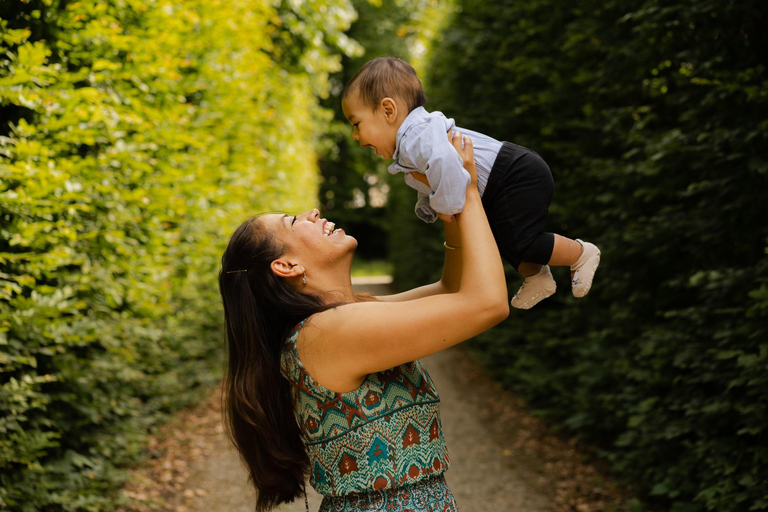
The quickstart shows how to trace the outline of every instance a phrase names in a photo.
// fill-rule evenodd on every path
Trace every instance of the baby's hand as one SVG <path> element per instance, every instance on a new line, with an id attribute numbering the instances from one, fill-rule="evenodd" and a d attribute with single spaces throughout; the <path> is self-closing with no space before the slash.
<path id="1" fill-rule="evenodd" d="M 444 222 L 453 222 L 455 218 L 455 215 L 451 215 L 443 214 L 439 212 L 436 212 L 439 219 L 443 221 Z"/>

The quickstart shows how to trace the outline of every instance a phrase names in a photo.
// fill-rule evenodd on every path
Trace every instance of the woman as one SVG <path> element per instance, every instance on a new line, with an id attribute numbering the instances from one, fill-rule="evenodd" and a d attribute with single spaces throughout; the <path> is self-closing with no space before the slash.
<path id="1" fill-rule="evenodd" d="M 443 275 L 438 282 L 399 294 L 367 300 L 354 295 L 349 274 L 356 241 L 311 210 L 298 216 L 268 215 L 249 220 L 235 231 L 223 256 L 219 279 L 227 323 L 229 355 L 225 405 L 230 435 L 248 469 L 258 493 L 256 511 L 268 510 L 303 495 L 305 478 L 309 473 L 312 486 L 324 497 L 320 511 L 402 510 L 458 511 L 443 476 L 449 461 L 439 422 L 438 395 L 419 359 L 464 341 L 497 324 L 508 315 L 507 293 L 501 260 L 483 210 L 476 184 L 476 172 L 471 141 L 457 133 L 451 139 L 472 178 L 463 212 L 445 226 L 446 251 Z"/>

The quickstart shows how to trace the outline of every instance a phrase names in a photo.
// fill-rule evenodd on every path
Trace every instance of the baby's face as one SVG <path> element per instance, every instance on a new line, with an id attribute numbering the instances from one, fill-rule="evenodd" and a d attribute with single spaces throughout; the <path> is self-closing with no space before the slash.
<path id="1" fill-rule="evenodd" d="M 392 158 L 395 150 L 397 130 L 399 127 L 396 104 L 389 98 L 384 99 L 375 111 L 361 101 L 358 94 L 354 91 L 342 100 L 342 110 L 353 128 L 353 138 L 359 142 L 361 146 L 372 148 L 378 155 L 388 159 Z"/>

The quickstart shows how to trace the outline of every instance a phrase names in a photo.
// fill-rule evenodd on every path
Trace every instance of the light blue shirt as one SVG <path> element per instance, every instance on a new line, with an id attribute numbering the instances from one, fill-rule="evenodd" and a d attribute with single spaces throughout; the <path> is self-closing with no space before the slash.
<path id="1" fill-rule="evenodd" d="M 429 113 L 421 106 L 410 112 L 397 131 L 395 151 L 393 157 L 394 161 L 387 170 L 392 174 L 404 173 L 404 182 L 417 191 L 416 215 L 424 221 L 431 223 L 437 219 L 435 211 L 449 215 L 461 212 L 464 205 L 466 188 L 470 182 L 469 173 L 463 168 L 461 158 L 453 147 L 446 134 L 450 130 L 457 130 L 472 139 L 478 176 L 478 187 L 481 197 L 485 190 L 491 170 L 502 144 L 497 140 L 483 134 L 457 127 L 453 119 L 447 118 L 440 112 Z M 430 187 L 412 177 L 410 173 L 416 171 L 426 174 Z"/>

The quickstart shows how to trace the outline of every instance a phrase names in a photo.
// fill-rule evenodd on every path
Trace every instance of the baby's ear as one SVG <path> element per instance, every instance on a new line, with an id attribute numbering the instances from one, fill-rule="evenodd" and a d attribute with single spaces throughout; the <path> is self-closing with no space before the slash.
<path id="1" fill-rule="evenodd" d="M 386 121 L 393 124 L 397 119 L 397 112 L 398 114 L 397 104 L 391 97 L 386 97 L 380 101 L 380 107 L 385 116 Z"/>

